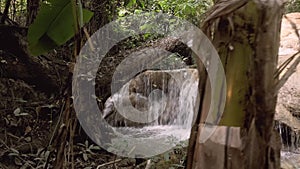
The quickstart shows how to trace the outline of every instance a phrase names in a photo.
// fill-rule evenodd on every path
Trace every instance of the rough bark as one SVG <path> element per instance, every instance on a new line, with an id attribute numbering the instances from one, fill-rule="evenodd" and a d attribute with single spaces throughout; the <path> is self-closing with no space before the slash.
<path id="1" fill-rule="evenodd" d="M 252 93 L 250 94 L 251 103 L 247 110 L 246 119 L 249 119 L 249 122 L 243 124 L 249 124 L 243 126 L 243 131 L 241 135 L 243 140 L 243 151 L 245 155 L 244 161 L 247 168 L 257 168 L 276 169 L 280 168 L 280 142 L 278 133 L 274 131 L 274 120 L 276 101 L 277 97 L 276 84 L 277 79 L 274 78 L 275 73 L 277 68 L 280 31 L 281 20 L 283 12 L 283 4 L 277 4 L 276 1 L 271 1 L 266 3 L 260 2 L 253 5 L 257 10 L 257 24 L 255 34 L 255 39 L 253 49 L 254 53 L 251 64 L 251 70 L 249 74 L 251 78 L 251 82 L 250 84 Z"/>
<path id="2" fill-rule="evenodd" d="M 191 163 L 187 168 L 200 169 L 205 169 L 209 168 L 218 169 L 234 169 L 238 168 L 251 169 L 255 168 L 268 169 L 280 169 L 280 141 L 278 133 L 274 132 L 274 118 L 277 93 L 275 89 L 276 80 L 274 76 L 277 64 L 277 58 L 279 43 L 280 23 L 282 15 L 283 5 L 280 1 L 274 1 L 253 0 L 249 1 L 218 1 L 207 18 L 204 28 L 214 28 L 207 32 L 210 36 L 213 32 L 213 43 L 218 51 L 226 73 L 227 85 L 227 97 L 225 109 L 220 125 L 208 141 L 199 143 L 202 124 L 198 125 L 197 141 L 193 154 L 187 161 Z M 204 112 L 202 105 L 202 113 Z"/>

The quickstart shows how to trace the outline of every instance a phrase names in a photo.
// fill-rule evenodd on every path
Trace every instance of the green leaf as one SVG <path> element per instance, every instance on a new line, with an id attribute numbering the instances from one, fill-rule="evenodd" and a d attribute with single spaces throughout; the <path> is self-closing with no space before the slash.
<path id="1" fill-rule="evenodd" d="M 137 0 L 136 2 L 138 6 L 142 8 L 143 10 L 145 7 L 145 2 L 140 0 Z"/>
<path id="2" fill-rule="evenodd" d="M 75 35 L 74 22 L 71 4 L 68 4 L 62 11 L 59 17 L 55 19 L 51 25 L 50 24 L 49 30 L 47 33 L 55 42 L 55 43 L 60 45 L 64 44 L 64 43 Z M 83 14 L 83 23 L 86 23 L 91 18 L 93 14 L 89 11 L 84 9 L 82 10 Z"/>
<path id="3" fill-rule="evenodd" d="M 91 145 L 89 149 L 92 150 L 100 150 L 102 149 L 98 146 L 95 146 Z"/>
<path id="4" fill-rule="evenodd" d="M 72 5 L 71 0 L 51 0 L 47 1 L 43 1 L 43 2 L 34 23 L 30 25 L 28 32 L 28 36 L 27 36 L 29 44 L 29 50 L 31 54 L 35 56 L 40 55 L 47 52 L 52 49 L 65 43 L 75 35 L 75 26 L 73 14 L 72 9 Z M 92 12 L 85 9 L 80 9 L 77 5 L 78 14 L 82 12 L 82 17 L 83 23 L 87 23 L 91 18 L 94 14 Z"/>
<path id="5" fill-rule="evenodd" d="M 124 5 L 128 8 L 129 8 L 133 7 L 137 2 L 135 1 L 137 0 L 130 0 L 124 3 L 128 3 Z"/>
<path id="6" fill-rule="evenodd" d="M 135 9 L 134 12 L 134 14 L 141 14 L 143 11 L 139 9 Z"/>

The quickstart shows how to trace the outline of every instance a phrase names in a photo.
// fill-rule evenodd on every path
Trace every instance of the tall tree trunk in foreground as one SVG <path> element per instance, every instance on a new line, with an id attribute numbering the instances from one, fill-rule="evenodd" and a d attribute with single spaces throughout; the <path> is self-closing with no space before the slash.
<path id="1" fill-rule="evenodd" d="M 200 169 L 280 169 L 280 142 L 279 135 L 273 130 L 276 99 L 277 95 L 276 86 L 277 79 L 273 77 L 276 71 L 280 32 L 280 26 L 283 9 L 283 5 L 281 1 L 261 0 L 223 0 L 217 2 L 209 13 L 203 27 L 208 35 L 213 35 L 213 43 L 219 54 L 223 64 L 226 75 L 227 85 L 227 92 L 225 109 L 219 125 L 214 133 L 208 140 L 203 143 L 200 142 L 201 130 L 206 117 L 205 113 L 199 114 L 201 118 L 194 127 L 195 131 L 191 131 L 198 134 L 193 138 L 192 134 L 189 146 L 195 148 L 189 150 L 191 154 L 188 158 L 187 168 Z M 200 105 L 203 113 L 206 105 Z M 210 97 L 204 97 L 204 103 Z"/>

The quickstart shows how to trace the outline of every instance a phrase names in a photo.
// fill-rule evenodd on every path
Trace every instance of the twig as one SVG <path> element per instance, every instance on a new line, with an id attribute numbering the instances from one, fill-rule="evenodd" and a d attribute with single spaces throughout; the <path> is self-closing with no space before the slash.
<path id="1" fill-rule="evenodd" d="M 70 137 L 69 144 L 71 156 L 71 161 L 72 169 L 76 168 L 75 167 L 74 156 L 74 137 L 76 130 L 77 122 L 76 118 L 75 121 L 74 119 L 72 124 L 72 120 L 70 120 L 70 124 L 69 128 L 70 126 L 69 132 L 70 130 Z"/>
<path id="2" fill-rule="evenodd" d="M 3 24 L 4 24 L 6 19 L 8 16 L 9 9 L 11 2 L 11 0 L 6 0 L 5 7 L 2 17 L 0 23 Z"/>
<path id="3" fill-rule="evenodd" d="M 17 136 L 10 133 L 7 133 L 7 135 L 12 137 L 18 140 L 20 140 L 20 137 Z"/>
<path id="4" fill-rule="evenodd" d="M 0 137 L 0 141 L 7 149 L 11 149 L 10 148 Z"/>
<path id="5" fill-rule="evenodd" d="M 0 168 L 6 169 L 10 169 L 8 167 L 1 163 L 0 164 Z"/>
<path id="6" fill-rule="evenodd" d="M 148 162 L 147 163 L 145 169 L 150 169 L 151 165 L 151 159 L 150 159 L 146 161 Z"/>
<path id="7" fill-rule="evenodd" d="M 298 38 L 299 42 L 300 41 L 300 37 L 297 27 L 296 23 L 295 23 L 291 20 L 285 15 L 284 14 L 284 18 L 287 20 L 288 20 L 292 27 L 294 31 L 294 32 Z"/>
<path id="8" fill-rule="evenodd" d="M 58 120 L 56 124 L 53 132 L 51 136 L 50 140 L 48 144 L 47 149 L 51 146 L 54 138 L 54 136 L 58 129 L 58 125 L 59 125 L 61 120 L 63 111 L 65 106 L 65 102 L 63 102 L 60 113 Z M 46 162 L 44 168 L 45 169 L 46 169 L 49 163 L 50 157 L 52 155 L 48 155 L 47 160 L 46 158 Z M 50 154 L 52 154 L 52 151 L 50 151 Z"/>
<path id="9" fill-rule="evenodd" d="M 278 82 L 276 86 L 276 87 L 277 92 L 286 82 L 290 76 L 294 73 L 300 61 L 300 57 L 298 57 L 290 67 L 287 71 Z M 299 50 L 289 58 L 281 65 L 280 66 L 275 74 L 274 78 L 278 78 L 279 76 L 286 67 L 294 60 L 296 56 L 300 54 L 300 50 Z M 284 16 L 284 17 L 291 25 L 294 31 L 294 32 L 298 38 L 299 42 L 300 40 L 300 36 L 297 27 L 297 25 L 285 15 Z"/>
<path id="10" fill-rule="evenodd" d="M 146 166 L 148 161 L 149 160 L 145 161 L 139 164 L 135 167 L 135 169 L 139 169 L 143 166 L 145 165 Z"/>
<path id="11" fill-rule="evenodd" d="M 56 124 L 52 135 L 51 136 L 48 146 L 51 146 L 54 138 L 54 136 L 58 129 L 58 126 L 61 120 L 64 108 L 65 104 L 64 100 L 63 102 L 60 113 L 58 120 Z"/>
<path id="12" fill-rule="evenodd" d="M 119 159 L 112 161 L 99 165 L 98 165 L 96 169 L 101 169 L 99 168 L 107 165 L 110 165 L 121 161 L 123 159 Z"/>
<path id="13" fill-rule="evenodd" d="M 295 57 L 296 56 L 300 53 L 300 51 L 294 54 L 283 63 L 281 64 L 276 72 L 274 77 L 276 78 L 280 77 L 279 76 L 282 72 L 291 62 Z"/>
<path id="14" fill-rule="evenodd" d="M 93 44 L 90 36 L 86 28 L 84 26 L 83 30 L 88 42 L 89 46 L 91 50 L 91 51 L 95 51 L 95 48 Z"/>
<path id="15" fill-rule="evenodd" d="M 300 62 L 300 56 L 299 58 L 300 54 L 299 56 L 300 51 L 296 53 L 295 56 L 298 55 L 298 57 L 294 62 L 288 69 L 282 77 L 278 82 L 276 85 L 276 90 L 274 91 L 278 91 L 287 81 L 290 76 L 295 72 L 297 67 Z"/>

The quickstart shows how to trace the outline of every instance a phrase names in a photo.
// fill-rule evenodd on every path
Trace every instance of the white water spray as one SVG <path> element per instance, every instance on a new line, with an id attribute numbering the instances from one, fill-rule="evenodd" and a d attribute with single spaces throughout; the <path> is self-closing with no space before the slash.
<path id="1" fill-rule="evenodd" d="M 121 149 L 126 152 L 129 157 L 132 154 L 138 154 L 150 156 L 157 154 L 157 152 L 153 152 L 158 146 L 160 151 L 167 151 L 183 141 L 188 140 L 193 121 L 195 104 L 198 92 L 198 74 L 196 69 L 180 69 L 176 70 L 172 70 L 160 71 L 170 74 L 171 78 L 164 82 L 162 88 L 166 88 L 168 90 L 159 90 L 155 88 L 151 89 L 152 84 L 149 84 L 147 80 L 143 87 L 150 92 L 148 96 L 146 96 L 147 106 L 147 111 L 141 111 L 143 108 L 136 109 L 136 105 L 131 105 L 128 95 L 130 95 L 128 91 L 128 83 L 117 93 L 113 95 L 111 100 L 116 104 L 123 105 L 118 109 L 124 117 L 128 119 L 134 119 L 134 121 L 140 121 L 145 124 L 144 127 L 136 127 L 132 126 L 114 127 L 115 132 L 127 139 L 119 140 L 113 140 L 112 147 L 118 148 L 118 152 Z M 150 141 L 151 145 L 145 145 L 145 143 Z M 123 106 L 126 102 L 127 107 Z M 150 123 L 145 123 L 149 121 L 150 118 Z M 137 94 L 141 95 L 143 94 L 139 93 Z"/>

